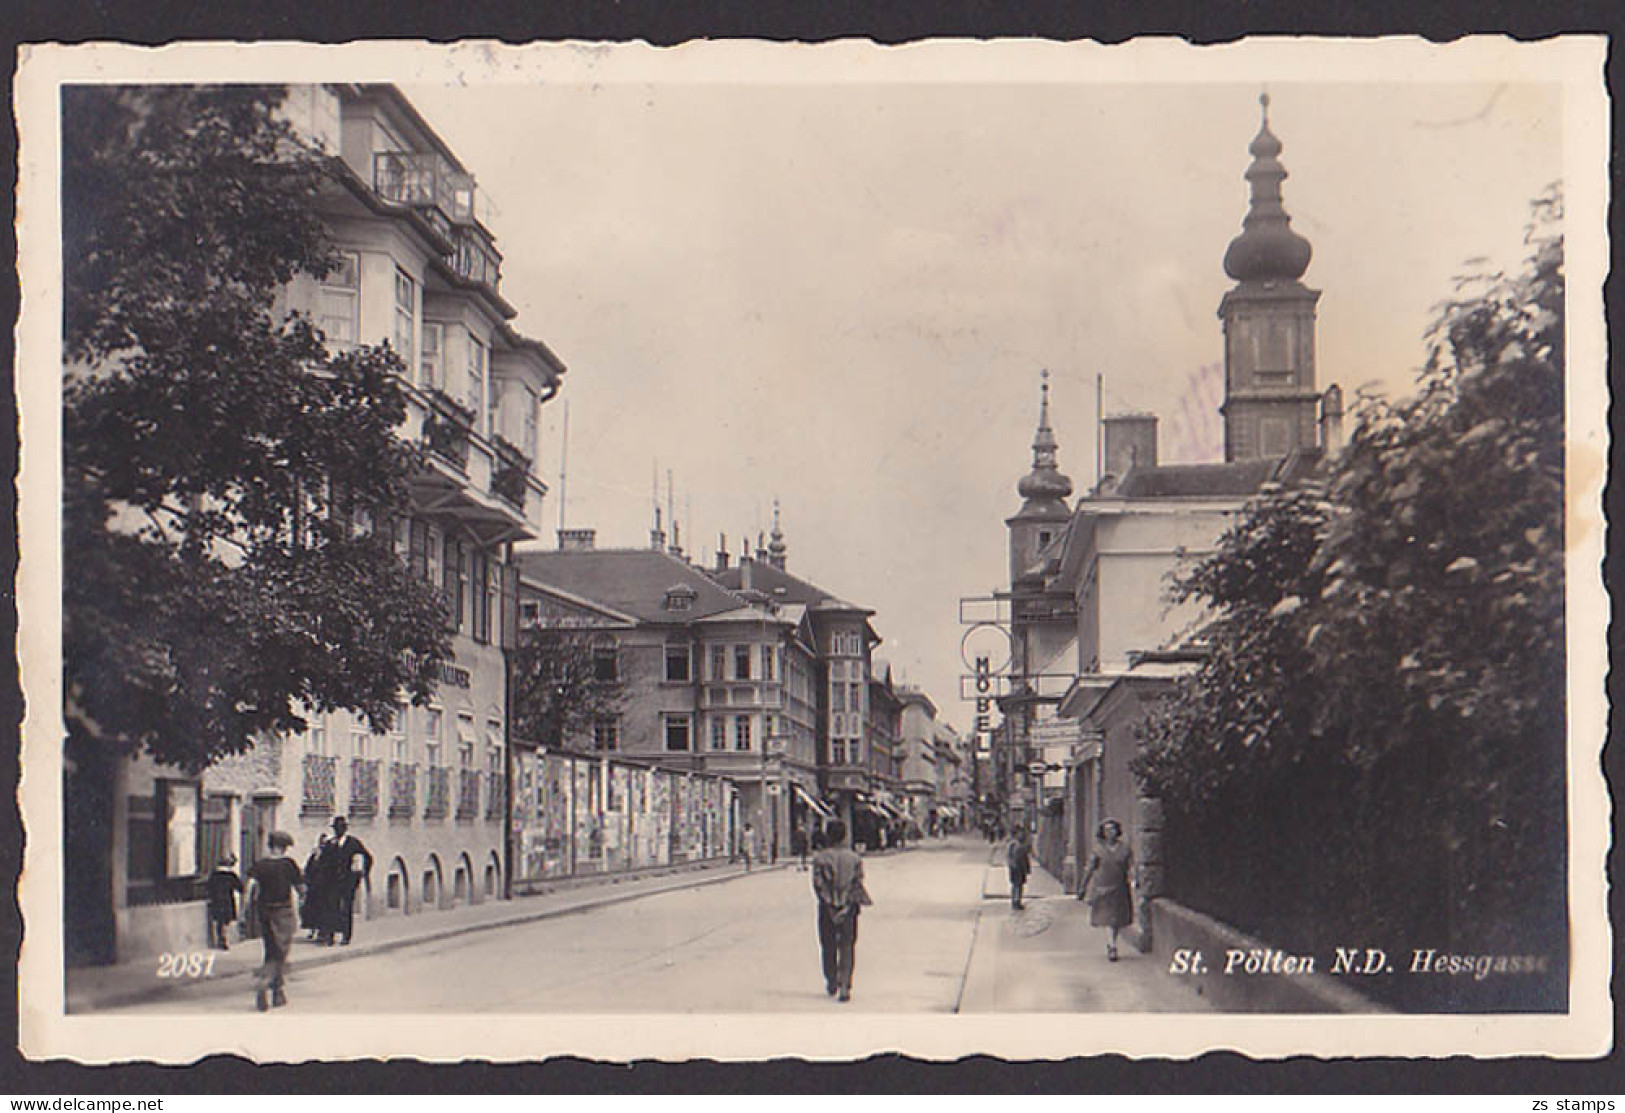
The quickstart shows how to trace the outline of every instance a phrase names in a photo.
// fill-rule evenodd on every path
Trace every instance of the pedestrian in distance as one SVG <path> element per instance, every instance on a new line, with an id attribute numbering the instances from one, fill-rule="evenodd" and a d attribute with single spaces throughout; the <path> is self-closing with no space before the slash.
<path id="1" fill-rule="evenodd" d="M 210 944 L 213 949 L 229 950 L 228 928 L 238 917 L 237 899 L 243 889 L 242 881 L 235 869 L 236 857 L 228 852 L 218 863 L 205 882 L 205 888 Z"/>
<path id="2" fill-rule="evenodd" d="M 753 827 L 750 823 L 746 823 L 743 829 L 740 846 L 740 852 L 743 859 L 744 867 L 747 872 L 752 868 L 752 845 L 754 838 L 754 832 Z"/>
<path id="3" fill-rule="evenodd" d="M 1007 847 L 1006 856 L 1011 895 L 1011 905 L 1014 910 L 1024 909 L 1024 887 L 1031 870 L 1031 852 L 1028 833 L 1025 828 L 1018 828 Z"/>
<path id="4" fill-rule="evenodd" d="M 814 857 L 812 864 L 812 883 L 818 904 L 818 930 L 826 992 L 844 1002 L 850 1001 L 859 915 L 861 908 L 873 903 L 864 884 L 862 858 L 846 845 L 846 827 L 843 821 L 834 818 L 825 825 L 824 846 Z"/>
<path id="5" fill-rule="evenodd" d="M 346 817 L 338 816 L 332 822 L 334 833 L 325 853 L 327 883 L 330 887 L 329 906 L 328 942 L 331 946 L 336 936 L 343 945 L 350 945 L 353 934 L 354 906 L 356 893 L 364 878 L 369 878 L 374 858 L 359 838 L 349 832 Z"/>
<path id="6" fill-rule="evenodd" d="M 297 928 L 293 895 L 304 890 L 303 875 L 289 853 L 294 841 L 286 832 L 272 831 L 267 840 L 271 856 L 258 860 L 249 870 L 245 907 L 251 907 L 258 921 L 263 947 L 263 963 L 256 973 L 255 1006 L 261 1011 L 286 1004 L 285 983 L 290 951 Z"/>
<path id="7" fill-rule="evenodd" d="M 305 894 L 300 907 L 300 920 L 307 933 L 307 940 L 325 942 L 327 937 L 327 926 L 331 916 L 328 904 L 330 889 L 327 883 L 328 860 L 325 856 L 330 839 L 326 832 L 322 832 L 304 864 Z"/>
<path id="8" fill-rule="evenodd" d="M 1122 825 L 1117 820 L 1108 818 L 1097 829 L 1097 845 L 1087 866 L 1078 897 L 1090 905 L 1090 924 L 1110 928 L 1106 952 L 1109 961 L 1118 961 L 1117 940 L 1120 929 L 1130 924 L 1133 918 L 1130 882 L 1133 860 L 1131 849 L 1123 839 Z"/>
<path id="9" fill-rule="evenodd" d="M 796 847 L 798 855 L 798 870 L 803 871 L 808 869 L 811 846 L 813 836 L 811 826 L 808 820 L 804 819 L 797 829 Z"/>

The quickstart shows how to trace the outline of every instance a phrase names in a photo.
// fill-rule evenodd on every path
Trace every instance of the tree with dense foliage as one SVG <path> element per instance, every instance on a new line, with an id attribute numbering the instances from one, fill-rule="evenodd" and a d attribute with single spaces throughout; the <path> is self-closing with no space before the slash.
<path id="1" fill-rule="evenodd" d="M 1309 485 L 1261 494 L 1209 556 L 1177 580 L 1174 595 L 1207 606 L 1207 658 L 1146 723 L 1136 771 L 1167 812 L 1170 890 L 1283 946 L 1321 950 L 1363 938 L 1408 958 L 1413 947 L 1549 955 L 1554 969 L 1549 978 L 1395 980 L 1385 991 L 1458 1006 L 1561 1007 L 1566 979 L 1566 742 L 1564 584 L 1564 299 L 1561 192 L 1555 188 L 1535 203 L 1527 264 L 1519 274 L 1472 274 L 1440 310 L 1416 397 L 1363 403 L 1349 442 Z"/>
<path id="2" fill-rule="evenodd" d="M 511 656 L 511 713 L 515 737 L 560 749 L 585 749 L 591 744 L 596 723 L 617 718 L 625 699 L 614 643 L 586 627 L 537 626 L 525 630 Z"/>
<path id="3" fill-rule="evenodd" d="M 395 555 L 393 524 L 405 516 L 419 452 L 396 432 L 406 417 L 398 357 L 385 346 L 332 353 L 307 316 L 280 309 L 279 297 L 299 276 L 322 277 L 338 263 L 318 208 L 328 161 L 278 115 L 286 90 L 260 87 L 69 86 L 63 90 L 64 384 L 64 656 L 70 752 L 145 752 L 194 771 L 265 736 L 301 731 L 305 713 L 348 709 L 384 730 L 402 693 L 425 700 L 449 646 L 441 600 Z"/>

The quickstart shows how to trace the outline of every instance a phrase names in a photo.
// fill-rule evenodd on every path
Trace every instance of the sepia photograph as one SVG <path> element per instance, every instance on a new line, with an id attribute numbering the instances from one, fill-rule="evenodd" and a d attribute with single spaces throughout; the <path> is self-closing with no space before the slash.
<path id="1" fill-rule="evenodd" d="M 1608 455 L 1605 330 L 1607 114 L 1602 39 L 1260 40 L 1204 49 L 1181 42 L 687 43 L 30 46 L 18 66 L 23 690 L 22 1050 L 32 1057 L 177 1062 L 224 1051 L 267 1062 L 360 1057 L 505 1060 L 1003 1055 L 1603 1055 L 1611 1045 L 1602 489 Z"/>

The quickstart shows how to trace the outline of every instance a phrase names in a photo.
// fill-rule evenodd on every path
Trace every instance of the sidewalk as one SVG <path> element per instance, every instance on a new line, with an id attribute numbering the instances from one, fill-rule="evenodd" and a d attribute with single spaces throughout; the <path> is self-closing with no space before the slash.
<path id="1" fill-rule="evenodd" d="M 1010 908 L 1008 877 L 1001 844 L 993 848 L 983 885 L 983 904 L 977 920 L 971 957 L 957 1011 L 961 1013 L 1014 1012 L 1108 1013 L 1113 1012 L 1208 1012 L 1211 1007 L 1188 987 L 1170 976 L 1154 956 L 1140 953 L 1129 941 L 1127 930 L 1119 936 L 1119 961 L 1110 963 L 1104 954 L 1108 931 L 1088 925 L 1088 906 L 1063 892 L 1058 880 L 1036 863 L 1025 887 L 1023 911 Z"/>
<path id="2" fill-rule="evenodd" d="M 552 892 L 446 910 L 356 921 L 354 944 L 327 946 L 307 941 L 302 929 L 293 944 L 292 961 L 295 968 L 310 968 L 466 934 L 582 912 L 661 893 L 716 884 L 746 876 L 795 867 L 794 857 L 747 871 L 738 863 L 681 867 L 657 875 L 628 879 L 609 877 L 571 883 Z M 110 966 L 77 967 L 66 970 L 66 1011 L 70 1014 L 164 998 L 171 994 L 177 982 L 157 976 L 158 960 L 156 956 Z M 262 961 L 262 948 L 258 939 L 234 940 L 229 951 L 204 950 L 201 954 L 215 956 L 208 982 L 248 978 Z M 181 979 L 183 984 L 201 979 Z"/>

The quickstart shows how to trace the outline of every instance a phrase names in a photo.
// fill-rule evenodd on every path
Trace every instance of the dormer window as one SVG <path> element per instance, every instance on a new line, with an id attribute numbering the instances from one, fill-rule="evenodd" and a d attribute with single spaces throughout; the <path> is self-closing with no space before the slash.
<path id="1" fill-rule="evenodd" d="M 668 589 L 665 594 L 664 603 L 664 609 L 668 611 L 686 611 L 691 609 L 698 592 L 687 584 L 679 584 Z"/>

